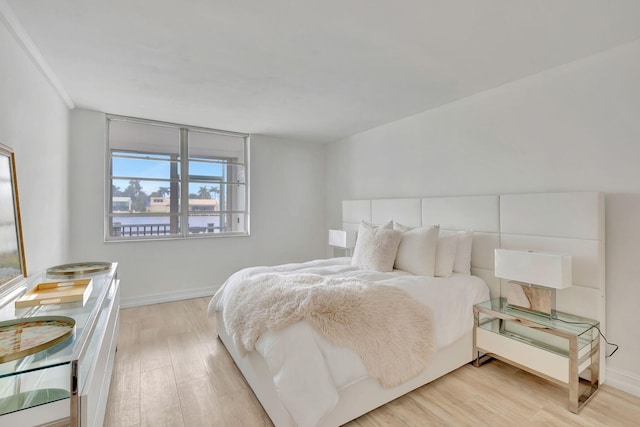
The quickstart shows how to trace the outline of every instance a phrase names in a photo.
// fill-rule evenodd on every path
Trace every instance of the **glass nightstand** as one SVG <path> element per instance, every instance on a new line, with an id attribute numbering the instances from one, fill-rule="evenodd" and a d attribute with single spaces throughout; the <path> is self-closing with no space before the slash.
<path id="1" fill-rule="evenodd" d="M 576 413 L 593 397 L 599 386 L 599 365 L 600 353 L 599 344 L 598 321 L 559 312 L 552 318 L 546 316 L 510 308 L 504 298 L 482 302 L 474 306 L 474 365 L 478 367 L 491 358 L 494 357 L 567 388 L 569 392 L 569 411 Z"/>

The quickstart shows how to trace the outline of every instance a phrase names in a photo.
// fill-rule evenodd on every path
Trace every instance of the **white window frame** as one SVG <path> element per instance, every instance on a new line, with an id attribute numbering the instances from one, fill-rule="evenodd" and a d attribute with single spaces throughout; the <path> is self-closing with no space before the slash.
<path id="1" fill-rule="evenodd" d="M 205 238 L 212 238 L 250 235 L 250 171 L 249 162 L 250 134 L 213 129 L 116 115 L 106 114 L 106 165 L 104 221 L 104 230 L 105 242 L 121 242 Z M 179 176 L 180 198 L 180 205 L 178 213 L 153 214 L 149 213 L 136 213 L 125 214 L 112 212 L 112 204 L 113 198 L 112 191 L 114 178 L 112 172 L 112 152 L 110 145 L 110 134 L 109 129 L 111 121 L 117 121 L 173 128 L 179 130 L 180 138 L 180 171 Z M 189 210 L 189 184 L 191 177 L 189 173 L 189 162 L 195 160 L 189 158 L 188 151 L 189 133 L 190 131 L 231 136 L 244 139 L 244 162 L 224 163 L 228 165 L 239 165 L 244 167 L 244 179 L 245 191 L 244 210 L 217 210 L 222 220 L 222 215 L 244 215 L 245 226 L 244 231 L 235 231 L 215 232 L 198 234 L 189 232 L 189 214 L 194 212 Z M 111 236 L 112 219 L 116 217 L 137 216 L 141 215 L 156 216 L 178 216 L 180 223 L 180 233 L 174 234 L 139 236 Z M 138 154 L 158 154 L 148 151 L 114 149 L 113 151 L 122 152 L 128 151 Z M 230 185 L 235 183 L 220 181 L 220 185 Z M 129 177 L 116 177 L 116 179 L 125 179 Z M 212 159 L 217 158 L 213 154 Z M 225 160 L 221 156 L 219 160 Z"/>

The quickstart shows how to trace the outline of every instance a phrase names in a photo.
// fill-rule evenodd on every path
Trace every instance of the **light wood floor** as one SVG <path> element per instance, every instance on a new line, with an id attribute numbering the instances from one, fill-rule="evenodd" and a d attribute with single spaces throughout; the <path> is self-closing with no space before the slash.
<path id="1" fill-rule="evenodd" d="M 111 427 L 154 426 L 188 427 L 209 426 L 273 426 L 216 335 L 215 320 L 206 317 L 207 297 L 190 300 L 125 309 L 121 310 L 120 335 L 105 425 Z M 514 426 L 519 425 L 560 426 L 640 426 L 640 399 L 604 385 L 578 416 L 567 411 L 566 390 L 498 361 L 493 361 L 479 368 L 468 365 L 349 423 L 348 427 L 371 426 Z"/>

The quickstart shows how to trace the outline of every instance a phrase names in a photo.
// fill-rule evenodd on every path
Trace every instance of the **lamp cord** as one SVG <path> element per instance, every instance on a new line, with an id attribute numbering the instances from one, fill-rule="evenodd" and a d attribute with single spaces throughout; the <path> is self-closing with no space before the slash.
<path id="1" fill-rule="evenodd" d="M 565 323 L 569 324 L 582 325 L 587 325 L 592 327 L 596 329 L 600 335 L 607 345 L 615 347 L 611 353 L 607 355 L 605 351 L 605 358 L 609 358 L 610 357 L 619 349 L 619 345 L 614 343 L 610 343 L 600 329 L 599 326 L 597 326 L 587 322 L 572 322 L 561 319 L 557 317 L 553 317 L 554 320 L 558 320 Z"/>

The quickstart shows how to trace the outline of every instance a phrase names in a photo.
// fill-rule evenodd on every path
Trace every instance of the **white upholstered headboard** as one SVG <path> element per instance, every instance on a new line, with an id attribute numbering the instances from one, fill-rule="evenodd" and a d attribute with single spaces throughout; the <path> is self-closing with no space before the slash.
<path id="1" fill-rule="evenodd" d="M 557 309 L 574 314 L 596 319 L 604 326 L 605 316 L 605 224 L 604 197 L 603 193 L 587 192 L 555 193 L 504 195 L 500 197 L 500 233 L 501 247 L 509 249 L 531 249 L 572 254 L 573 287 L 557 291 Z"/>
<path id="2" fill-rule="evenodd" d="M 473 229 L 472 274 L 482 277 L 489 285 L 492 298 L 500 297 L 503 284 L 494 274 L 494 249 L 499 248 L 537 250 L 567 253 L 573 256 L 573 287 L 557 291 L 557 309 L 563 311 L 599 320 L 604 327 L 605 317 L 605 251 L 604 194 L 595 192 L 570 192 L 560 193 L 516 194 L 483 196 L 353 200 L 345 200 L 342 204 L 343 229 L 357 231 L 361 219 L 378 225 L 393 219 L 407 226 L 416 226 L 440 224 L 442 232 Z"/>
<path id="3" fill-rule="evenodd" d="M 345 200 L 342 204 L 343 229 L 357 231 L 361 219 L 374 224 L 381 224 L 393 219 L 404 225 L 413 227 L 425 225 L 440 224 L 441 233 L 455 231 L 474 230 L 474 238 L 472 250 L 472 273 L 484 279 L 490 287 L 492 298 L 500 297 L 500 281 L 494 277 L 494 250 L 499 247 L 499 196 L 492 196 L 444 197 L 393 199 L 354 200 Z"/>

